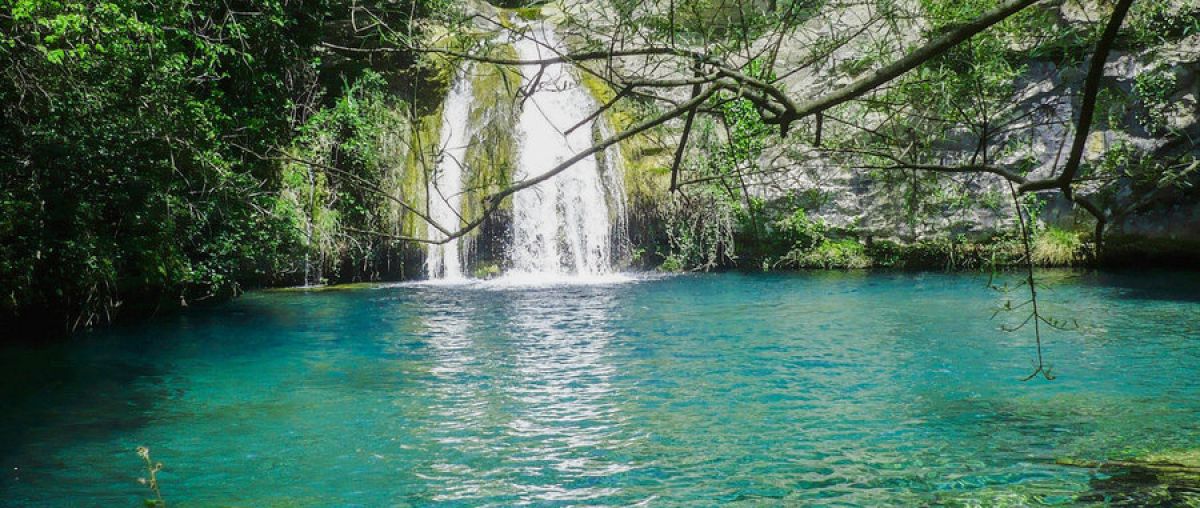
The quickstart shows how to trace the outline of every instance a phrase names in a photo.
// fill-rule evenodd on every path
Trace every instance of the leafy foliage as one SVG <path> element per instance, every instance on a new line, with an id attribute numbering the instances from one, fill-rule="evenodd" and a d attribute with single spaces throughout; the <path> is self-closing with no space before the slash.
<path id="1" fill-rule="evenodd" d="M 1166 126 L 1168 113 L 1173 105 L 1171 98 L 1177 87 L 1177 76 L 1170 68 L 1161 68 L 1139 74 L 1134 81 L 1134 92 L 1145 108 L 1146 116 L 1142 121 L 1151 131 L 1158 130 Z"/>
<path id="2" fill-rule="evenodd" d="M 269 153 L 290 143 L 299 126 L 320 107 L 322 55 L 317 49 L 336 13 L 349 13 L 349 3 L 336 0 L 231 2 L 170 0 L 151 2 L 134 0 L 82 1 L 16 0 L 4 4 L 0 20 L 0 198 L 0 321 L 36 323 L 39 316 L 68 330 L 112 318 L 123 302 L 152 308 L 238 292 L 243 285 L 293 278 L 305 249 L 303 239 L 279 204 L 278 188 L 287 176 Z"/>

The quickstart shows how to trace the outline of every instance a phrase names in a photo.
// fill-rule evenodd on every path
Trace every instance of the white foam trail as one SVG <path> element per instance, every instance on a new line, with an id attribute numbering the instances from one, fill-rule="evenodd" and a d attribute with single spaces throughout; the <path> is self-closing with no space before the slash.
<path id="1" fill-rule="evenodd" d="M 429 193 L 429 217 L 446 230 L 453 232 L 461 226 L 460 214 L 463 191 L 463 171 L 466 158 L 466 151 L 471 138 L 469 123 L 469 112 L 473 96 L 469 74 L 466 69 L 457 76 L 444 105 L 441 130 L 442 150 Z M 461 252 L 461 238 L 442 244 L 429 244 L 426 254 L 425 267 L 427 276 L 431 279 L 439 279 L 451 281 L 464 279 Z M 445 234 L 429 223 L 427 227 L 427 237 L 432 240 L 447 238 Z"/>

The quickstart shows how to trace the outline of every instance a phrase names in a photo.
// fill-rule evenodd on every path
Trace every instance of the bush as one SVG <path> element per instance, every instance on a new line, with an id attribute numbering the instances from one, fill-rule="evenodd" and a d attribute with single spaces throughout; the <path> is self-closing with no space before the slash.
<path id="1" fill-rule="evenodd" d="M 841 240 L 826 240 L 813 249 L 809 250 L 798 249 L 794 250 L 780 260 L 780 263 L 797 268 L 811 268 L 830 269 L 834 268 L 855 269 L 868 268 L 874 265 L 871 258 L 867 256 L 865 247 L 854 239 L 843 239 Z"/>
<path id="2" fill-rule="evenodd" d="M 1055 228 L 1048 227 L 1037 234 L 1033 242 L 1032 257 L 1035 264 L 1042 266 L 1070 266 L 1078 263 L 1082 258 L 1082 249 L 1083 243 L 1078 234 L 1076 233 Z"/>
<path id="3" fill-rule="evenodd" d="M 667 256 L 659 266 L 657 270 L 664 272 L 683 272 L 684 264 L 678 255 L 673 254 L 668 256 Z"/>

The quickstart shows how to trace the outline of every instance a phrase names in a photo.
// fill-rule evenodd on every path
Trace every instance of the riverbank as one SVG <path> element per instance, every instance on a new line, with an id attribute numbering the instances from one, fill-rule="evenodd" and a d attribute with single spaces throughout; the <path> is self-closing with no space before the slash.
<path id="1" fill-rule="evenodd" d="M 780 242 L 743 247 L 744 258 L 711 267 L 709 271 L 769 272 L 865 270 L 883 272 L 966 272 L 1011 271 L 1023 267 L 1022 248 L 1015 238 L 1000 237 L 991 242 L 940 240 L 904 244 L 885 240 L 868 242 L 847 238 L 823 241 L 812 248 L 787 251 L 780 248 Z M 1039 270 L 1050 268 L 1120 271 L 1200 269 L 1200 242 L 1120 236 L 1108 239 L 1103 255 L 1096 259 L 1088 242 L 1078 239 L 1063 240 L 1063 234 L 1053 233 L 1042 237 L 1050 240 L 1034 241 L 1035 263 Z M 238 289 L 193 300 L 182 299 L 174 292 L 143 292 L 126 296 L 100 327 L 113 323 L 127 325 L 165 314 L 189 311 L 232 299 L 247 291 L 270 289 L 324 291 L 356 288 L 358 284 L 395 283 L 422 279 L 423 261 L 415 253 L 403 264 L 397 264 L 392 271 L 356 272 L 348 269 L 341 272 L 349 275 L 327 280 L 322 284 L 304 289 L 303 278 L 296 274 L 286 277 L 247 282 Z M 32 343 L 61 340 L 72 335 L 69 318 L 59 308 L 40 311 L 27 311 L 20 316 L 0 318 L 0 328 L 7 330 L 8 342 Z M 632 260 L 636 271 L 676 273 L 687 271 L 674 264 L 669 256 L 656 258 L 643 254 L 644 258 Z M 502 273 L 498 264 L 479 266 L 473 275 L 477 278 L 492 278 Z M 87 326 L 75 332 L 84 332 L 95 327 Z M 774 245 L 773 251 L 763 245 Z"/>

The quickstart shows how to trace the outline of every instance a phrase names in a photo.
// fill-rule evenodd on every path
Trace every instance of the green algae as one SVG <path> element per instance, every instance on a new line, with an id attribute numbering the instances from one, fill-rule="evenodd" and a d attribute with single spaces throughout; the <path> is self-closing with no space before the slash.
<path id="1" fill-rule="evenodd" d="M 466 193 L 462 203 L 462 215 L 466 221 L 476 220 L 483 212 L 483 200 L 488 196 L 510 185 L 517 165 L 516 153 L 517 141 L 515 134 L 519 112 L 516 99 L 522 78 L 520 73 L 515 67 L 488 63 L 477 63 L 472 66 L 470 76 L 474 102 L 469 113 L 469 120 L 475 131 L 465 156 L 467 168 L 465 186 Z M 516 59 L 517 55 L 512 45 L 500 45 L 490 48 L 489 55 L 497 58 Z M 509 201 L 501 202 L 501 210 L 511 206 Z"/>
<path id="2" fill-rule="evenodd" d="M 624 170 L 624 180 L 627 199 L 636 206 L 657 202 L 666 197 L 668 192 L 672 156 L 667 147 L 666 134 L 661 127 L 629 137 L 618 144 Z M 601 117 L 615 133 L 622 132 L 637 123 L 640 116 L 623 100 L 606 110 Z M 603 79 L 589 72 L 581 72 L 579 77 L 581 85 L 601 104 L 607 104 L 617 97 L 617 92 Z"/>

